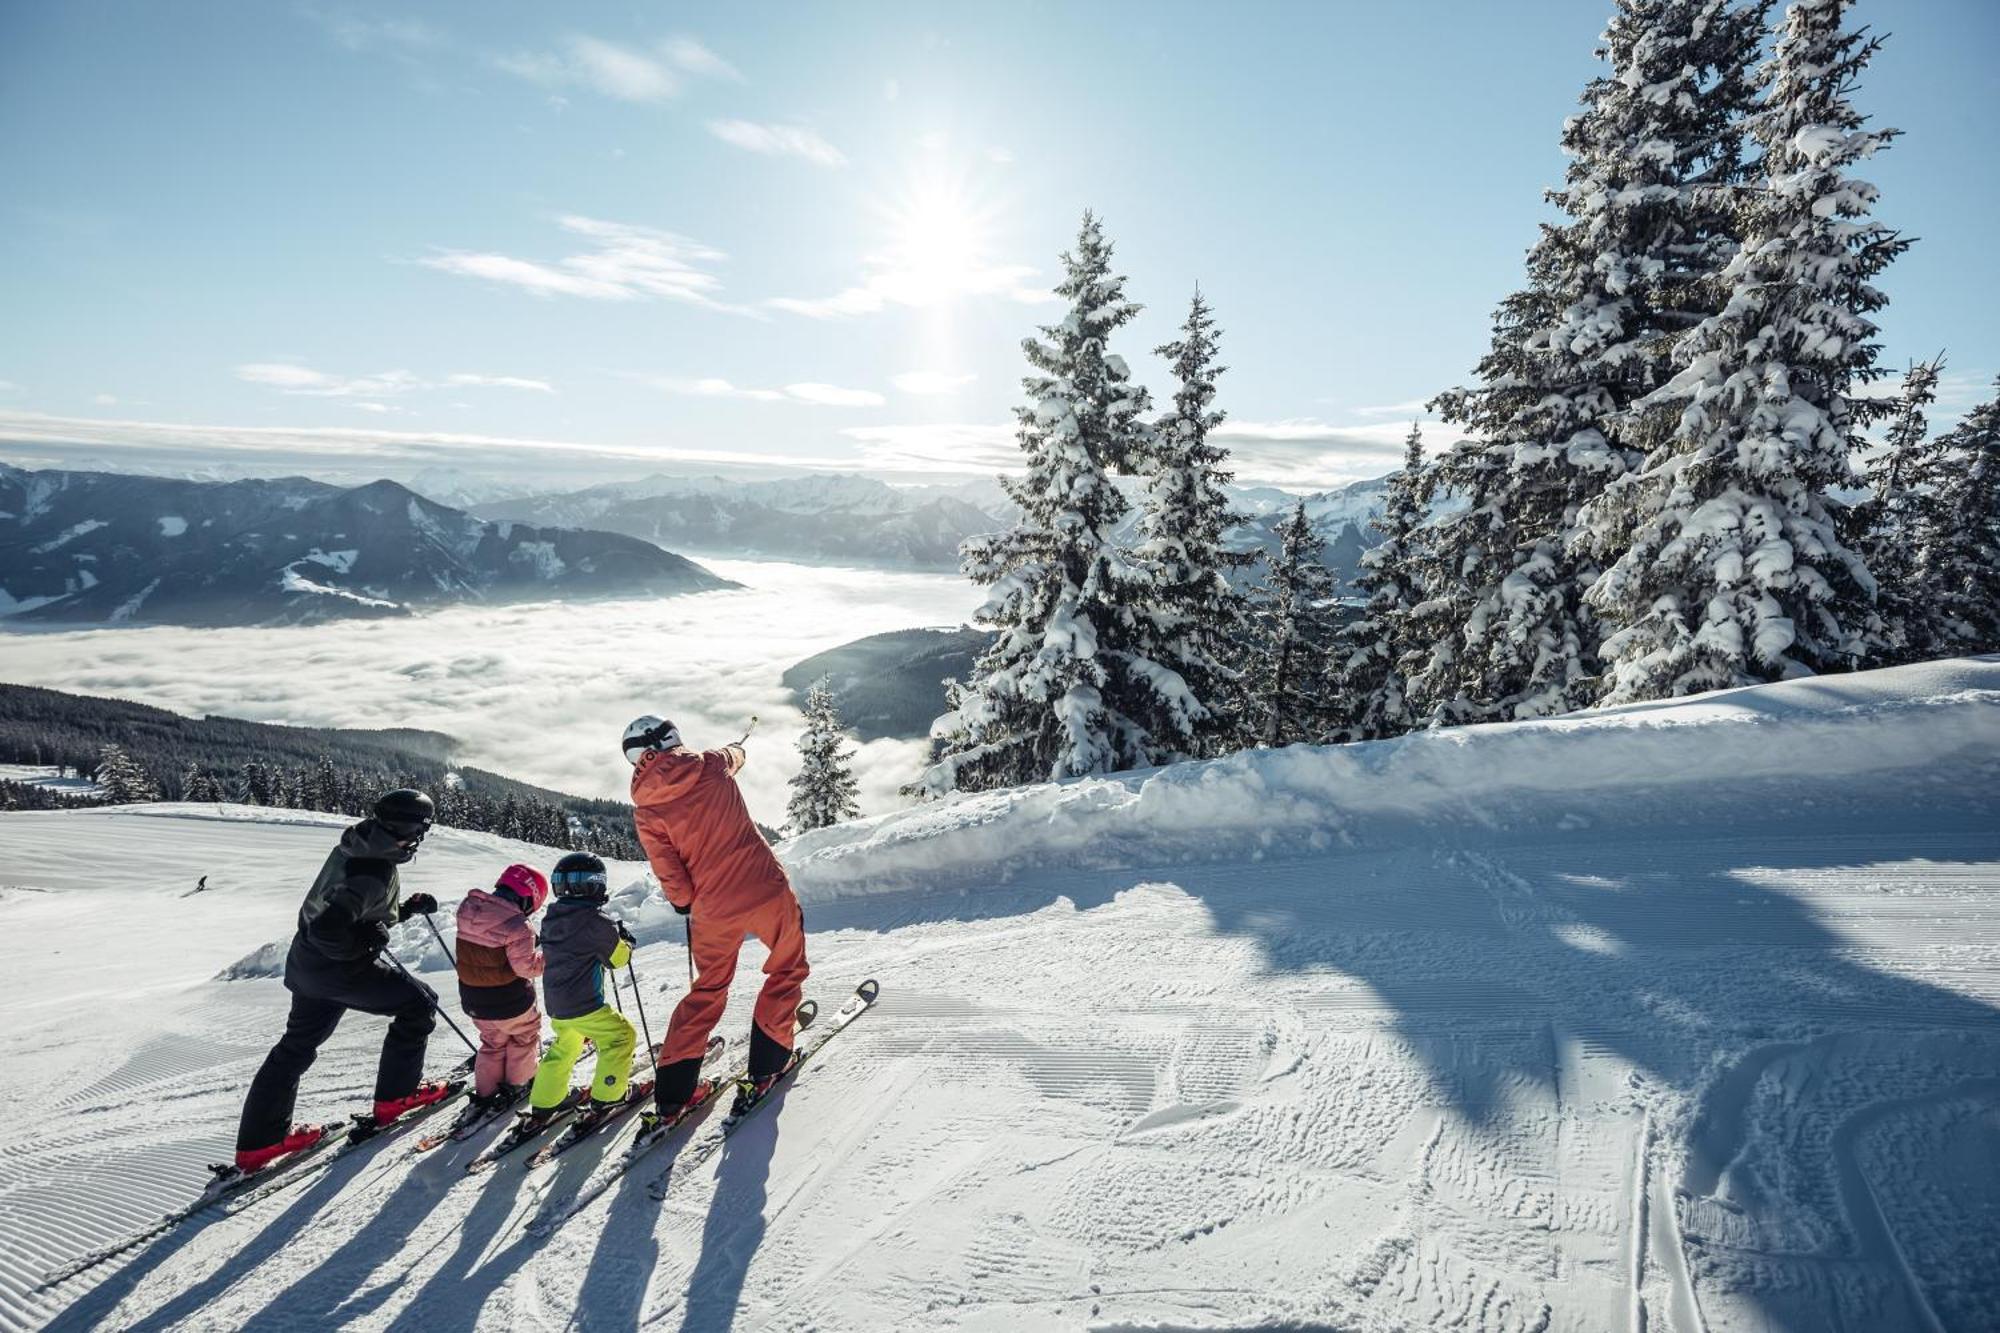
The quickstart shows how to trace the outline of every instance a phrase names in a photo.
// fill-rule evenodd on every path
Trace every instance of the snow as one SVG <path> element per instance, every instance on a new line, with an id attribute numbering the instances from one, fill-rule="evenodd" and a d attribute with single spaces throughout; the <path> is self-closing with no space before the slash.
<path id="1" fill-rule="evenodd" d="M 229 1143 L 242 1086 L 283 1019 L 278 982 L 212 978 L 284 934 L 337 819 L 207 804 L 0 815 L 0 1057 L 11 1075 L 0 1091 L 0 1325 L 173 1327 L 965 1328 L 1707 1329 L 1988 1327 L 2000 1319 L 1986 1257 L 2000 1247 L 1993 1128 L 2000 1078 L 2000 657 L 1816 679 L 1336 749 L 1310 747 L 953 800 L 806 835 L 780 848 L 807 905 L 816 997 L 826 1006 L 864 975 L 882 980 L 883 1001 L 721 1153 L 675 1177 L 665 1205 L 616 1186 L 544 1242 L 521 1230 L 542 1202 L 577 1190 L 601 1155 L 585 1148 L 544 1172 L 462 1176 L 473 1143 L 413 1159 L 393 1141 L 250 1211 L 190 1227 L 48 1295 L 27 1290 L 41 1270 L 182 1200 Z M 622 863 L 613 910 L 633 916 L 654 1035 L 685 975 L 677 920 Z M 555 853 L 439 829 L 405 876 L 446 905 L 517 857 L 548 865 Z M 306 1079 L 301 1114 L 332 1116 L 366 1098 L 381 1021 L 352 1016 Z M 723 1032 L 740 1044 L 761 956 L 749 944 Z M 441 954 L 413 924 L 396 947 L 451 999 Z M 457 1058 L 441 1026 L 432 1065 Z"/>
<path id="2" fill-rule="evenodd" d="M 108 526 L 107 521 L 93 519 L 81 521 L 70 526 L 54 537 L 30 548 L 30 554 L 47 554 L 59 549 L 77 538 Z"/>
<path id="3" fill-rule="evenodd" d="M 395 608 L 398 603 L 315 582 L 298 572 L 297 564 L 310 562 L 321 563 L 312 556 L 285 567 L 280 576 L 280 588 L 288 593 L 330 597 L 350 600 L 366 606 L 382 608 Z"/>
<path id="4" fill-rule="evenodd" d="M 0 780 L 41 787 L 72 796 L 96 796 L 102 791 L 91 777 L 64 776 L 56 767 L 38 765 L 0 764 Z"/>
<path id="5" fill-rule="evenodd" d="M 178 516 L 162 516 L 157 519 L 160 529 L 160 535 L 164 537 L 177 537 L 185 534 L 188 527 L 186 519 Z"/>

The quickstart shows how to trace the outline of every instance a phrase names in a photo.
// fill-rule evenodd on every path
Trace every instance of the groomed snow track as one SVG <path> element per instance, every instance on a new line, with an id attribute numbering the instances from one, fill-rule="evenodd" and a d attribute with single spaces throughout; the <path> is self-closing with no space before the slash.
<path id="1" fill-rule="evenodd" d="M 42 1271 L 184 1199 L 229 1140 L 239 1092 L 284 1010 L 276 981 L 209 979 L 283 930 L 328 829 L 211 807 L 0 816 L 0 1043 L 9 1073 L 0 1132 L 0 1326 L 163 1328 L 1170 1329 L 1223 1328 L 1536 1330 L 1981 1329 L 2000 1320 L 2000 737 L 2000 661 L 1982 658 L 1333 751 L 1300 750 L 958 801 L 812 835 L 786 847 L 813 933 L 814 993 L 826 1003 L 866 974 L 882 979 L 880 1008 L 660 1206 L 637 1171 L 543 1243 L 522 1231 L 544 1197 L 579 1186 L 604 1150 L 468 1181 L 460 1168 L 482 1139 L 412 1159 L 399 1144 L 357 1156 L 242 1215 L 197 1223 L 48 1294 L 31 1291 Z M 352 1020 L 309 1077 L 302 1113 L 336 1113 L 366 1097 L 379 1023 Z M 409 880 L 449 900 L 528 848 L 441 831 Z M 638 960 L 657 1027 L 683 965 L 677 928 L 649 911 Z M 728 1021 L 737 1038 L 757 976 L 752 949 Z M 225 863 L 207 895 L 174 897 Z"/>

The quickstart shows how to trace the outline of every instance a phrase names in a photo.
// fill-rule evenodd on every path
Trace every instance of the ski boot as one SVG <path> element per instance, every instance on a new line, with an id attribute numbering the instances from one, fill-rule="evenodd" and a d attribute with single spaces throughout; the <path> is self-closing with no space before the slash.
<path id="1" fill-rule="evenodd" d="M 320 1142 L 328 1132 L 328 1127 L 323 1125 L 295 1126 L 279 1143 L 256 1149 L 240 1149 L 236 1152 L 233 1166 L 213 1167 L 219 1177 L 251 1174 L 283 1158 L 310 1148 Z"/>
<path id="2" fill-rule="evenodd" d="M 524 1084 L 515 1085 L 502 1083 L 492 1094 L 484 1096 L 475 1093 L 467 1094 L 468 1105 L 482 1113 L 497 1112 L 514 1104 L 527 1094 L 530 1085 Z"/>
<path id="3" fill-rule="evenodd" d="M 452 1084 L 440 1081 L 422 1082 L 412 1093 L 400 1098 L 376 1101 L 373 1110 L 374 1123 L 377 1128 L 386 1127 L 404 1115 L 443 1100 L 453 1092 Z"/>

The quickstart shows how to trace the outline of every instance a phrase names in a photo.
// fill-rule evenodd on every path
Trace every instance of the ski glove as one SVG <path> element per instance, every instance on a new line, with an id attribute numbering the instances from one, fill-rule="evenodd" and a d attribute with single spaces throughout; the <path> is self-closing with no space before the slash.
<path id="1" fill-rule="evenodd" d="M 411 895 L 402 902 L 398 914 L 398 922 L 407 921 L 411 916 L 419 914 L 429 915 L 437 911 L 438 903 L 432 895 L 419 892 Z"/>
<path id="2" fill-rule="evenodd" d="M 636 938 L 622 921 L 614 922 L 614 927 L 620 939 L 629 945 L 636 945 Z"/>
<path id="3" fill-rule="evenodd" d="M 380 954 L 388 947 L 390 939 L 390 928 L 383 922 L 358 923 L 356 936 L 368 956 L 373 957 Z"/>
<path id="4" fill-rule="evenodd" d="M 676 903 L 669 903 L 675 912 L 685 917 L 691 913 L 692 903 L 684 905 Z"/>

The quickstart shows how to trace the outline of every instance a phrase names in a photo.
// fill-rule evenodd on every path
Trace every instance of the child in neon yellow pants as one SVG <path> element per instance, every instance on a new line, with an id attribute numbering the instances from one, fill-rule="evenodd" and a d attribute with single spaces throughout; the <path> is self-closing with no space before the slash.
<path id="1" fill-rule="evenodd" d="M 596 1049 L 590 1097 L 598 1107 L 624 1099 L 635 1042 L 634 1026 L 605 1002 L 606 973 L 628 965 L 632 941 L 622 927 L 602 913 L 608 899 L 606 867 L 596 856 L 576 851 L 561 859 L 550 878 L 556 900 L 547 911 L 539 940 L 545 962 L 543 975 L 544 1007 L 552 1021 L 555 1038 L 537 1068 L 530 1096 L 530 1117 L 545 1118 L 562 1103 L 586 1037 Z"/>
<path id="2" fill-rule="evenodd" d="M 624 1098 L 636 1037 L 633 1025 L 621 1014 L 607 1005 L 581 1018 L 552 1020 L 555 1037 L 537 1067 L 530 1098 L 531 1110 L 550 1110 L 559 1105 L 567 1094 L 572 1072 L 579 1059 L 584 1041 L 587 1037 L 596 1049 L 590 1097 L 600 1103 L 616 1103 Z"/>

